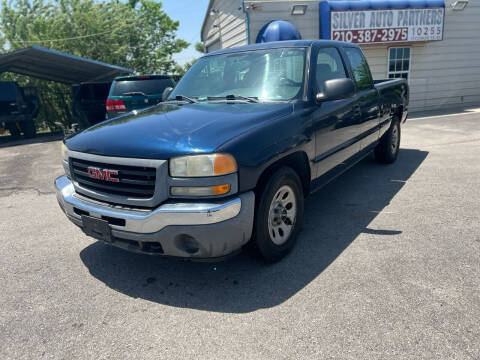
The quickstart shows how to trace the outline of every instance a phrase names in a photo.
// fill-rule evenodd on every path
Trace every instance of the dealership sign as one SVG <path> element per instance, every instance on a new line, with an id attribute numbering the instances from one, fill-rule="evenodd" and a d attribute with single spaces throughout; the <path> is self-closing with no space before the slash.
<path id="1" fill-rule="evenodd" d="M 362 44 L 386 43 L 399 42 L 410 42 L 442 40 L 443 38 L 444 8 L 441 7 L 437 8 L 419 8 L 397 9 L 373 10 L 361 10 L 331 11 L 330 16 L 330 39 Z"/>
<path id="2" fill-rule="evenodd" d="M 429 41 L 442 40 L 445 14 L 445 0 L 323 0 L 319 2 L 320 27 L 319 35 L 321 39 L 330 39 L 356 43 L 360 44 L 397 43 Z"/>

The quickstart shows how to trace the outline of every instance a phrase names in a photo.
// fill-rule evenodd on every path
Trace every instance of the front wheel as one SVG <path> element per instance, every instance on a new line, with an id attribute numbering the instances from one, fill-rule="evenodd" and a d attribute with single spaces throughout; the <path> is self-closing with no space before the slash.
<path id="1" fill-rule="evenodd" d="M 400 145 L 401 134 L 400 119 L 394 118 L 390 127 L 388 131 L 383 135 L 375 149 L 375 156 L 378 162 L 388 164 L 395 162 L 398 156 Z"/>
<path id="2" fill-rule="evenodd" d="M 279 260 L 283 257 L 291 250 L 295 243 L 301 228 L 303 222 L 304 200 L 301 182 L 296 172 L 287 166 L 276 171 L 270 178 L 264 187 L 256 208 L 254 231 L 252 239 L 252 245 L 256 253 L 269 262 L 274 262 Z"/>

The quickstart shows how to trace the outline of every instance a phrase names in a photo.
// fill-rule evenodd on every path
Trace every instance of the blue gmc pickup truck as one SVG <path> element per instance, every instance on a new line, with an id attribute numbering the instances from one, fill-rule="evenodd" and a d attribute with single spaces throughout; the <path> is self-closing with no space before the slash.
<path id="1" fill-rule="evenodd" d="M 394 163 L 399 151 L 401 125 L 407 118 L 409 88 L 405 79 L 374 81 L 361 49 L 356 45 L 333 41 L 303 40 L 265 43 L 213 52 L 199 59 L 173 89 L 167 89 L 162 102 L 150 108 L 131 112 L 95 125 L 64 141 L 62 148 L 65 175 L 55 179 L 58 202 L 68 218 L 88 235 L 117 247 L 140 253 L 198 259 L 226 257 L 247 246 L 268 261 L 276 261 L 292 250 L 301 229 L 304 212 L 304 198 L 311 192 L 334 178 L 373 151 L 380 163 Z"/>

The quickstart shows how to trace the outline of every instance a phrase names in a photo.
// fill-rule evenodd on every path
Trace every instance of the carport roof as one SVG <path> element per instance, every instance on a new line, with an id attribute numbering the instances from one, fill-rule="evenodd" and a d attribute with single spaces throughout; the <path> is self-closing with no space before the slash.
<path id="1" fill-rule="evenodd" d="M 117 76 L 129 74 L 133 72 L 133 70 L 77 56 L 37 46 L 32 46 L 0 55 L 0 73 L 5 72 L 11 72 L 34 77 L 50 81 L 58 82 L 66 84 L 78 84 L 84 82 L 92 82 L 111 81 Z"/>

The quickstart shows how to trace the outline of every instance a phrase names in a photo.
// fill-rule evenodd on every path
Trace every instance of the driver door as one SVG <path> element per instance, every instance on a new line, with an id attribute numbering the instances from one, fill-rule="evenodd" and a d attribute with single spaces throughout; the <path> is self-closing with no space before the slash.
<path id="1" fill-rule="evenodd" d="M 355 106 L 356 102 L 355 98 L 349 98 L 338 100 L 327 100 L 314 105 L 315 109 L 313 113 L 313 125 L 315 136 L 315 157 L 314 161 L 316 173 L 316 178 L 321 176 L 338 165 L 344 164 L 346 160 L 360 151 L 360 143 L 355 141 L 361 130 L 358 120 L 359 114 Z M 314 52 L 312 62 L 314 85 L 314 97 L 316 93 L 322 92 L 326 81 L 334 79 L 347 78 L 348 74 L 345 64 L 338 49 L 334 47 L 320 47 Z"/>

